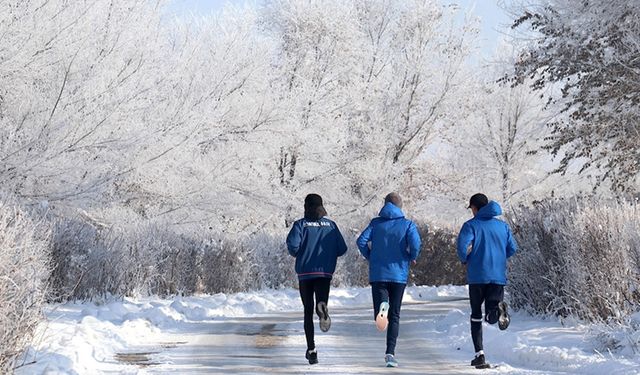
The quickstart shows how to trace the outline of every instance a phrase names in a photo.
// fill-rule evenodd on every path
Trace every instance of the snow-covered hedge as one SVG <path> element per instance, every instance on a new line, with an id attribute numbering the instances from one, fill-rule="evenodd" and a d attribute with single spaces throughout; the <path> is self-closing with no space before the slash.
<path id="1" fill-rule="evenodd" d="M 456 246 L 457 232 L 451 228 L 441 227 L 418 223 L 422 244 L 421 252 L 416 265 L 411 267 L 410 283 L 417 285 L 462 285 L 466 284 L 466 273 L 465 269 L 461 264 L 456 255 Z"/>
<path id="2" fill-rule="evenodd" d="M 112 295 L 137 295 L 146 294 L 151 290 L 162 295 L 163 288 L 170 288 L 172 281 L 171 276 L 172 268 L 166 264 L 177 259 L 173 255 L 177 246 L 173 236 L 168 235 L 164 229 L 153 226 L 131 225 L 128 230 L 103 227 L 81 216 L 72 218 L 64 217 L 56 219 L 53 228 L 53 235 L 51 252 L 54 268 L 50 280 L 53 298 L 59 301 L 71 299 L 90 299 Z M 167 271 L 169 275 L 166 280 L 160 277 L 160 271 Z"/>
<path id="3" fill-rule="evenodd" d="M 607 321 L 614 320 L 618 321 L 637 310 L 640 303 L 640 207 L 635 203 L 600 202 L 591 199 L 587 200 L 555 200 L 538 203 L 529 208 L 521 208 L 515 212 L 514 219 L 515 234 L 520 248 L 519 252 L 510 262 L 510 293 L 513 306 L 539 313 L 550 313 L 566 316 L 570 315 L 589 320 Z"/>
<path id="4" fill-rule="evenodd" d="M 55 300 L 103 298 L 107 296 L 186 295 L 197 293 L 229 293 L 267 288 L 297 287 L 297 280 L 294 269 L 294 260 L 287 252 L 285 244 L 286 232 L 278 233 L 260 232 L 241 237 L 221 233 L 177 232 L 166 224 L 150 224 L 144 221 L 133 222 L 126 227 L 107 227 L 85 216 L 58 218 L 54 224 L 51 252 L 54 266 L 50 279 Z M 445 229 L 432 229 L 428 234 L 422 232 L 423 248 L 419 263 L 413 267 L 410 283 L 420 285 L 464 284 L 464 271 L 458 264 L 455 254 L 455 233 Z M 368 263 L 360 256 L 355 243 L 358 230 L 344 230 L 343 234 L 349 247 L 347 254 L 339 259 L 333 282 L 335 286 L 368 286 Z"/>
<path id="5" fill-rule="evenodd" d="M 242 247 L 229 245 L 229 241 L 219 240 L 202 235 L 177 233 L 166 225 L 141 221 L 133 223 L 126 227 L 104 227 L 82 217 L 61 217 L 54 225 L 52 256 L 55 267 L 50 280 L 56 300 L 104 298 L 110 295 L 121 296 L 167 295 L 182 294 L 187 295 L 199 292 L 237 291 L 228 289 L 225 278 L 219 276 L 232 267 L 234 273 L 230 285 L 245 285 L 238 280 L 240 267 L 234 267 L 234 257 L 242 257 Z"/>
<path id="6" fill-rule="evenodd" d="M 54 267 L 50 277 L 54 299 L 60 301 L 66 300 L 103 298 L 108 296 L 189 295 L 196 293 L 229 293 L 267 288 L 295 287 L 297 283 L 294 267 L 294 259 L 288 255 L 284 242 L 284 233 L 257 233 L 244 237 L 196 232 L 178 233 L 168 225 L 140 222 L 132 223 L 125 228 L 107 228 L 82 216 L 72 218 L 64 217 L 55 220 L 51 251 Z M 336 273 L 336 284 L 346 285 L 361 284 L 362 268 L 353 249 L 339 262 L 340 266 Z"/>
<path id="7" fill-rule="evenodd" d="M 36 222 L 10 198 L 3 195 L 0 199 L 0 373 L 12 373 L 15 365 L 15 359 L 30 341 L 35 327 L 42 317 L 41 307 L 45 299 L 46 289 L 46 279 L 49 273 L 48 250 L 49 228 L 41 222 Z"/>

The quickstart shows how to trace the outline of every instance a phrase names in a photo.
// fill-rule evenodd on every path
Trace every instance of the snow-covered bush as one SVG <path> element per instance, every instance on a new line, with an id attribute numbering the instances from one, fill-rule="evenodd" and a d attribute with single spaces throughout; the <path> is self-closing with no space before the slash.
<path id="1" fill-rule="evenodd" d="M 94 278 L 99 274 L 103 273 L 105 267 L 98 267 L 98 263 L 95 258 L 101 259 L 109 258 L 108 249 L 99 238 L 99 229 L 80 217 L 70 218 L 54 218 L 52 225 L 52 239 L 50 251 L 53 268 L 49 278 L 49 283 L 51 287 L 51 297 L 58 302 L 71 298 L 91 297 L 108 286 L 103 284 L 92 288 L 87 284 L 92 282 L 86 280 L 90 277 Z"/>
<path id="2" fill-rule="evenodd" d="M 49 271 L 49 260 L 47 254 L 49 235 L 49 230 L 46 224 L 35 221 L 12 200 L 2 196 L 0 200 L 0 373 L 12 373 L 14 366 L 14 361 L 32 337 L 32 332 L 42 316 L 41 307 L 45 299 L 46 289 L 46 281 Z"/>
<path id="3" fill-rule="evenodd" d="M 410 278 L 409 282 L 416 285 L 461 285 L 466 284 L 466 273 L 464 268 L 458 259 L 456 253 L 456 243 L 457 233 L 448 228 L 444 228 L 418 223 L 418 227 L 422 241 L 421 253 L 417 261 L 417 264 L 411 267 Z"/>
<path id="4" fill-rule="evenodd" d="M 148 279 L 149 275 L 141 275 L 140 269 L 153 268 L 153 259 L 147 254 L 142 254 L 149 246 L 140 246 L 139 242 L 133 241 L 133 236 L 126 236 L 114 228 L 107 228 L 101 227 L 81 216 L 75 217 L 58 217 L 54 219 L 51 253 L 53 264 L 53 270 L 50 277 L 50 282 L 52 289 L 52 297 L 57 301 L 62 301 L 70 299 L 90 299 L 112 295 L 129 295 L 138 290 L 141 285 Z"/>
<path id="5" fill-rule="evenodd" d="M 50 280 L 53 289 L 52 294 L 56 300 L 79 299 L 92 299 L 97 297 L 133 295 L 192 293 L 196 291 L 197 277 L 196 268 L 197 254 L 201 246 L 199 241 L 188 239 L 173 232 L 165 225 L 134 223 L 126 228 L 105 228 L 83 217 L 79 216 L 73 218 L 63 217 L 55 220 L 51 253 L 54 267 Z"/>
<path id="6" fill-rule="evenodd" d="M 260 282 L 262 287 L 276 289 L 287 287 L 297 287 L 297 276 L 295 272 L 295 259 L 288 254 L 284 238 L 284 234 L 277 236 L 264 232 L 260 232 L 246 239 L 246 244 L 249 248 L 253 249 L 256 256 L 255 262 L 258 268 L 260 276 Z"/>
<path id="7" fill-rule="evenodd" d="M 202 252 L 205 247 L 205 240 L 199 236 L 179 234 L 164 227 L 153 228 L 153 232 L 146 232 L 147 239 L 153 242 L 151 247 L 142 248 L 142 252 L 150 253 L 155 261 L 155 272 L 147 293 L 158 294 L 162 296 L 179 294 L 188 295 L 195 293 L 199 290 L 200 271 L 199 264 Z"/>
<path id="8" fill-rule="evenodd" d="M 248 246 L 246 242 L 238 239 L 228 239 L 220 238 L 205 248 L 205 250 L 202 261 L 202 280 L 204 289 L 203 291 L 207 293 L 233 293 L 257 289 L 261 286 L 259 269 L 255 251 Z"/>
<path id="9" fill-rule="evenodd" d="M 526 309 L 533 312 L 550 313 L 566 316 L 572 315 L 588 320 L 619 321 L 637 309 L 640 302 L 640 269 L 638 261 L 640 250 L 640 211 L 636 203 L 625 203 L 605 202 L 588 199 L 584 200 L 558 200 L 536 203 L 533 207 L 516 210 L 514 217 L 514 231 L 520 250 L 510 262 L 510 285 L 509 290 L 514 307 Z"/>
<path id="10" fill-rule="evenodd" d="M 589 336 L 593 337 L 596 344 L 597 345 L 595 349 L 599 352 L 616 352 L 631 357 L 640 353 L 640 312 L 638 312 L 614 324 L 595 324 L 590 326 L 589 331 Z"/>
<path id="11" fill-rule="evenodd" d="M 126 227 L 104 227 L 82 216 L 72 218 L 64 217 L 55 219 L 51 252 L 54 267 L 50 279 L 55 300 L 91 299 L 115 296 L 166 295 L 247 291 L 263 287 L 274 288 L 294 286 L 296 281 L 292 260 L 286 252 L 283 238 L 265 233 L 245 238 L 240 238 L 222 234 L 206 234 L 194 231 L 188 232 L 178 232 L 166 223 L 133 222 Z"/>
<path id="12" fill-rule="evenodd" d="M 342 230 L 342 234 L 348 247 L 346 254 L 338 259 L 336 270 L 333 280 L 333 284 L 337 286 L 349 287 L 362 286 L 367 286 L 369 282 L 368 279 L 368 264 L 359 251 L 356 244 L 356 240 L 359 234 L 359 231 L 350 231 Z M 362 225 L 362 229 L 366 227 L 366 223 Z"/>
<path id="13" fill-rule="evenodd" d="M 298 287 L 294 266 L 296 260 L 287 253 L 285 242 L 286 232 L 259 232 L 245 236 L 237 236 L 221 233 L 212 234 L 195 231 L 178 232 L 168 224 L 134 220 L 126 227 L 107 227 L 85 216 L 55 220 L 52 249 L 53 269 L 50 280 L 56 300 L 105 298 L 109 296 L 186 295 L 197 293 L 228 293 L 267 288 Z M 423 240 L 422 254 L 417 265 L 412 267 L 411 283 L 422 285 L 463 284 L 465 274 L 455 255 L 455 233 L 446 229 L 434 229 L 429 233 L 421 233 Z M 368 264 L 361 256 L 356 246 L 357 230 L 343 230 L 343 235 L 349 248 L 346 254 L 338 260 L 333 282 L 337 286 L 366 286 L 368 282 Z"/>

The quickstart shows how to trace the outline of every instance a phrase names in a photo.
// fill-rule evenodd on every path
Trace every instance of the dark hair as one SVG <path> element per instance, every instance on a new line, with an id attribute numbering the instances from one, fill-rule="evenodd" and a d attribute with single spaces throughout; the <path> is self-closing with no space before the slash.
<path id="1" fill-rule="evenodd" d="M 469 205 L 467 208 L 475 207 L 476 209 L 480 209 L 488 204 L 488 200 L 487 196 L 481 193 L 477 193 L 470 197 Z"/>
<path id="2" fill-rule="evenodd" d="M 392 193 L 387 194 L 384 200 L 386 204 L 387 203 L 391 203 L 398 207 L 398 208 L 402 208 L 402 200 L 399 194 L 394 192 L 390 192 Z"/>
<path id="3" fill-rule="evenodd" d="M 317 194 L 309 194 L 305 197 L 304 208 L 304 218 L 308 220 L 315 221 L 319 220 L 322 217 L 327 215 L 327 213 L 323 206 L 323 202 L 321 196 Z"/>

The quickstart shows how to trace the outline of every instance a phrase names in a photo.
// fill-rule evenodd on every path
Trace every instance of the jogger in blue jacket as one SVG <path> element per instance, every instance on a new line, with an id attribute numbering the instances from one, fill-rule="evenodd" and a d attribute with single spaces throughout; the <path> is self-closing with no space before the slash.
<path id="1" fill-rule="evenodd" d="M 374 316 L 378 329 L 382 331 L 388 327 L 385 360 L 387 366 L 395 368 L 398 364 L 395 358 L 395 350 L 399 329 L 400 312 L 402 300 L 408 277 L 410 263 L 415 263 L 420 252 L 421 242 L 416 225 L 410 220 L 406 219 L 401 209 L 402 201 L 398 193 L 390 193 L 385 198 L 385 203 L 378 216 L 372 220 L 357 240 L 358 249 L 369 263 L 369 280 L 372 287 L 372 293 Z"/>
<path id="2" fill-rule="evenodd" d="M 498 323 L 499 328 L 504 331 L 511 321 L 507 311 L 507 305 L 504 301 L 504 287 L 507 282 L 506 271 L 508 258 L 515 254 L 517 247 L 508 224 L 494 217 L 502 215 L 502 210 L 498 203 L 491 201 L 483 194 L 478 193 L 472 196 L 468 208 L 472 209 L 474 217 L 463 224 L 457 240 L 457 254 L 461 262 L 466 265 L 471 309 L 471 333 L 476 354 L 470 365 L 480 368 L 488 367 L 484 355 L 482 339 L 482 324 L 483 320 L 482 307 L 483 302 L 485 306 L 485 315 L 484 320 L 491 324 Z"/>
<path id="3" fill-rule="evenodd" d="M 294 222 L 286 240 L 287 248 L 290 255 L 296 258 L 295 268 L 299 281 L 299 290 L 304 309 L 304 328 L 307 345 L 305 356 L 311 365 L 318 363 L 317 352 L 315 347 L 313 317 L 314 309 L 319 317 L 321 330 L 325 332 L 329 330 L 331 322 L 327 306 L 331 279 L 336 267 L 337 258 L 345 254 L 347 250 L 345 242 L 335 222 L 325 217 L 327 214 L 320 195 L 310 194 L 305 197 L 304 210 L 304 217 Z"/>

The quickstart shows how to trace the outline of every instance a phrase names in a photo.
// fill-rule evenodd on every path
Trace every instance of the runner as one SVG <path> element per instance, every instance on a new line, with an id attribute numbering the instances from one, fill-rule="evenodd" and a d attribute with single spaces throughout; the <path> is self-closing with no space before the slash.
<path id="1" fill-rule="evenodd" d="M 319 317 L 320 328 L 324 333 L 330 329 L 331 323 L 328 311 L 328 301 L 331 279 L 337 263 L 337 258 L 345 254 L 347 250 L 345 242 L 335 222 L 325 217 L 327 214 L 321 196 L 317 194 L 310 194 L 305 198 L 304 207 L 304 217 L 294 222 L 286 240 L 287 247 L 290 254 L 296 258 L 295 268 L 299 281 L 299 290 L 304 309 L 304 328 L 307 345 L 305 357 L 311 365 L 318 363 L 318 357 L 314 339 L 313 313 L 316 312 Z"/>
<path id="2" fill-rule="evenodd" d="M 369 263 L 369 279 L 372 290 L 374 317 L 378 330 L 384 331 L 388 324 L 385 357 L 386 367 L 397 367 L 398 363 L 395 357 L 395 350 L 399 329 L 400 313 L 402 300 L 408 277 L 410 262 L 415 263 L 420 251 L 421 242 L 416 225 L 404 217 L 401 197 L 396 193 L 390 193 L 385 198 L 383 207 L 380 212 L 378 217 L 373 219 L 357 240 L 359 250 Z"/>

